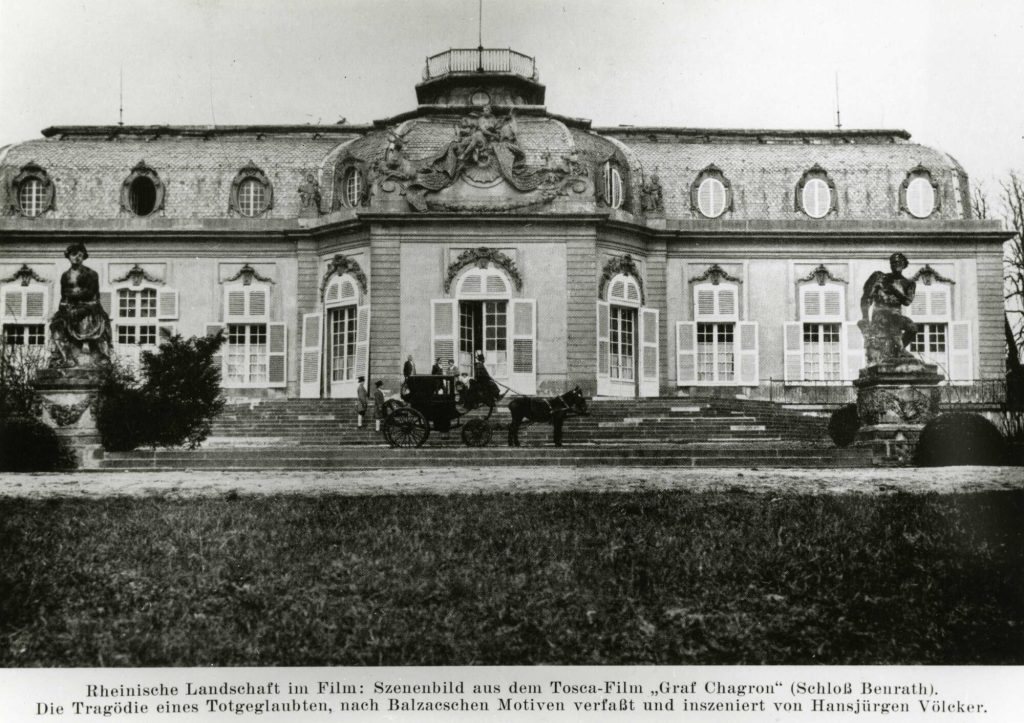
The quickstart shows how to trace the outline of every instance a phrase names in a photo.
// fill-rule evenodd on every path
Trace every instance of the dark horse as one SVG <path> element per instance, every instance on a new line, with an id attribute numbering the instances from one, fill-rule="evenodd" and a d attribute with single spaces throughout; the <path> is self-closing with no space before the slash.
<path id="1" fill-rule="evenodd" d="M 508 440 L 508 446 L 520 446 L 518 431 L 522 423 L 549 422 L 553 425 L 554 441 L 555 446 L 562 446 L 562 425 L 568 415 L 587 415 L 587 404 L 579 385 L 571 391 L 556 397 L 547 398 L 532 396 L 514 397 L 509 404 L 511 418 Z"/>

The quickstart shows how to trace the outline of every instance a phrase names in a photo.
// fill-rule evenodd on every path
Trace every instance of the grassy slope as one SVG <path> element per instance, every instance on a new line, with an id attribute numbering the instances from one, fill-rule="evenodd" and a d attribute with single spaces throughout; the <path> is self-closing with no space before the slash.
<path id="1" fill-rule="evenodd" d="M 745 663 L 1024 663 L 1024 492 L 963 495 L 825 496 L 653 493 L 371 497 L 254 497 L 182 500 L 140 499 L 0 501 L 0 665 L 169 665 Z"/>

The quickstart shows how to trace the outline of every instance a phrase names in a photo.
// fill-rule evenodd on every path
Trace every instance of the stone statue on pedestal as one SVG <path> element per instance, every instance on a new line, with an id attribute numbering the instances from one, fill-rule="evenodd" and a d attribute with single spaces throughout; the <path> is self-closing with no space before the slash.
<path id="1" fill-rule="evenodd" d="M 62 274 L 60 281 L 61 298 L 56 312 L 50 321 L 51 349 L 50 368 L 86 367 L 97 367 L 110 363 L 111 326 L 109 317 L 100 304 L 98 273 L 82 264 L 89 256 L 84 244 L 77 242 L 66 247 L 65 256 L 72 266 Z"/>
<path id="2" fill-rule="evenodd" d="M 871 274 L 864 287 L 860 303 L 863 319 L 857 323 L 864 336 L 867 365 L 905 360 L 915 358 L 905 348 L 916 337 L 917 327 L 912 320 L 902 314 L 901 307 L 910 305 L 915 297 L 916 283 L 902 276 L 902 272 L 909 264 L 904 254 L 896 252 L 890 256 L 890 272 L 877 271 Z"/>

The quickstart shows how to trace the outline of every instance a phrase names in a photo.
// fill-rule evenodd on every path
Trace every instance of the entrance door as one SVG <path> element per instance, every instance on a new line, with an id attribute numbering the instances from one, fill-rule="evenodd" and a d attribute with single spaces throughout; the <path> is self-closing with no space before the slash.
<path id="1" fill-rule="evenodd" d="M 485 365 L 492 377 L 503 379 L 507 379 L 509 375 L 508 354 L 508 303 L 504 301 L 459 301 L 459 355 L 458 364 L 461 371 L 473 376 L 473 359 L 476 351 L 483 351 Z"/>
<path id="2" fill-rule="evenodd" d="M 328 347 L 327 370 L 330 395 L 333 398 L 352 396 L 352 389 L 356 381 L 357 309 L 355 305 L 331 308 L 327 312 L 327 325 Z"/>

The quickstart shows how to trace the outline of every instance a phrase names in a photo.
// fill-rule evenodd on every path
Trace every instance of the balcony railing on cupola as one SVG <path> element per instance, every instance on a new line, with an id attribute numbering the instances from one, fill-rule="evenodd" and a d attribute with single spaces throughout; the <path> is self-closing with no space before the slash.
<path id="1" fill-rule="evenodd" d="M 487 49 L 480 47 L 469 49 L 451 49 L 435 55 L 427 57 L 423 77 L 425 82 L 453 73 L 493 72 L 498 73 L 513 73 L 532 80 L 539 80 L 535 59 L 510 49 Z"/>

